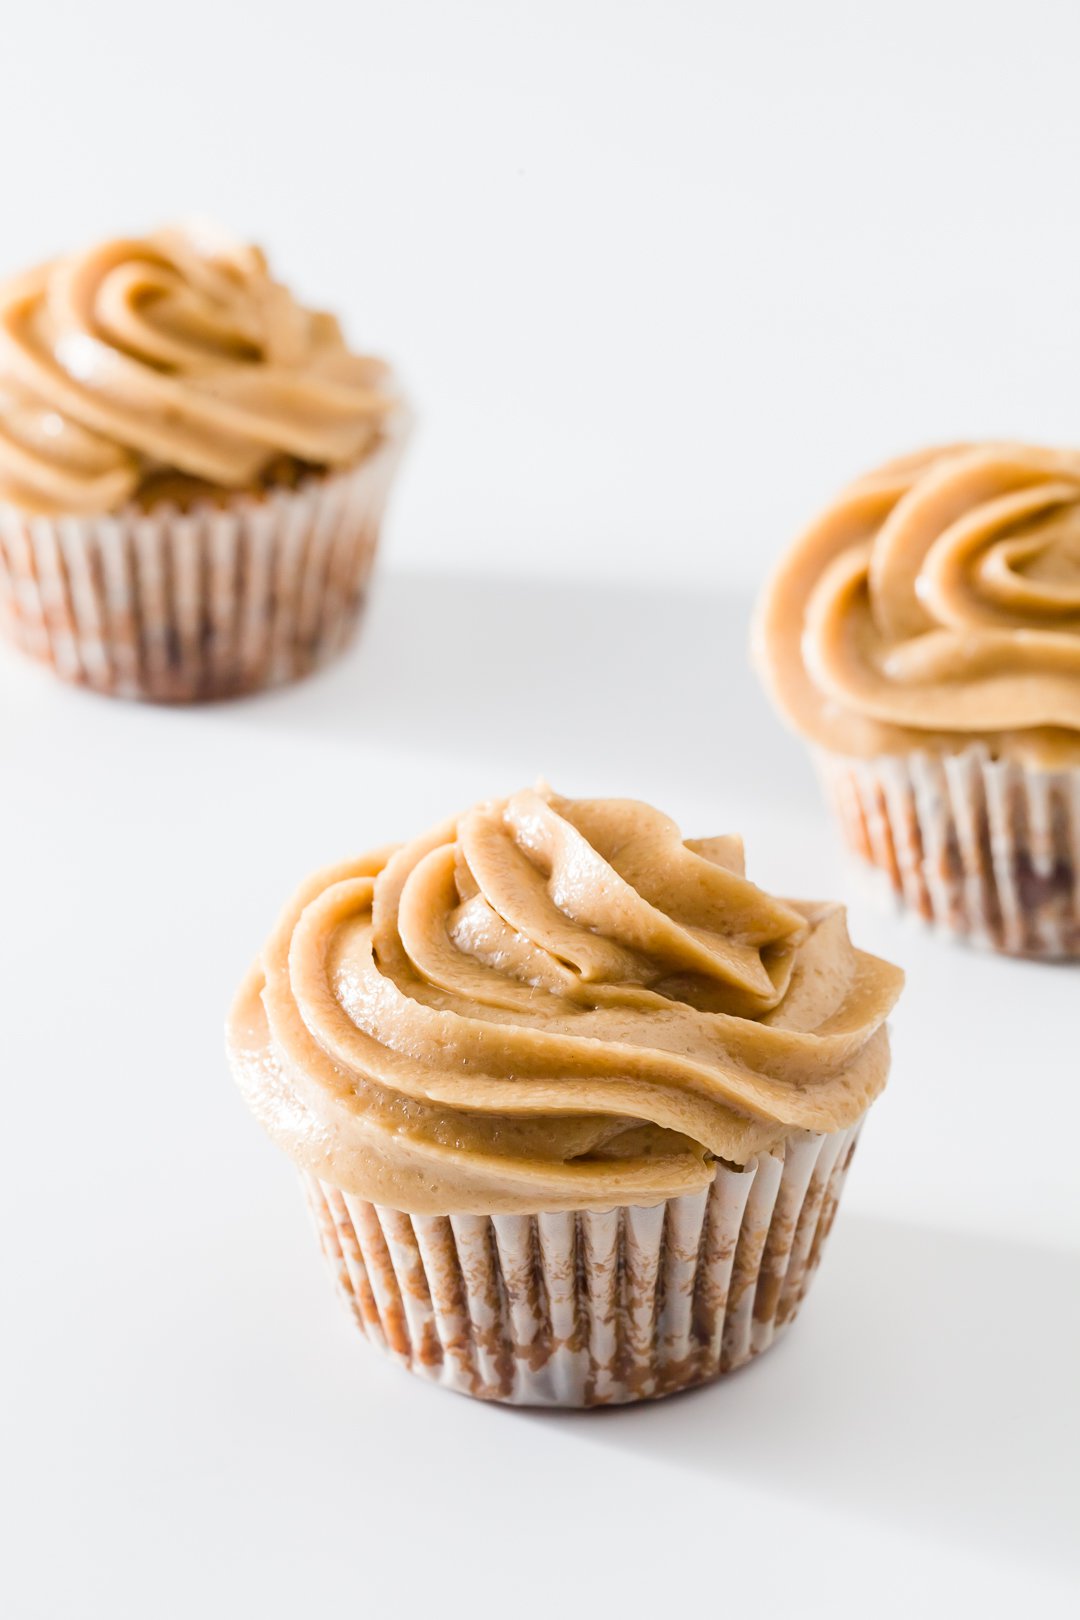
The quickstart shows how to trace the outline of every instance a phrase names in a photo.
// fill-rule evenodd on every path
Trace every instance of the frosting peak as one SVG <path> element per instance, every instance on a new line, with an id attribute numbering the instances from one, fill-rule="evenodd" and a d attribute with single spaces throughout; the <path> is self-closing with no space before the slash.
<path id="1" fill-rule="evenodd" d="M 891 463 L 845 490 L 786 555 L 765 593 L 757 629 L 757 651 L 779 704 L 796 726 L 834 753 L 857 755 L 959 747 L 982 740 L 1001 752 L 1051 762 L 1080 759 L 1080 454 L 1008 444 L 945 447 Z"/>
<path id="2" fill-rule="evenodd" d="M 283 457 L 320 468 L 352 464 L 372 446 L 391 403 L 383 363 L 350 353 L 334 317 L 302 307 L 270 274 L 262 251 L 201 230 L 169 228 L 140 239 L 114 240 L 36 268 L 0 285 L 0 498 L 33 512 L 88 514 L 116 509 L 165 474 L 179 474 L 200 488 L 239 489 L 256 485 L 271 464 Z"/>
<path id="3" fill-rule="evenodd" d="M 236 1077 L 258 1117 L 294 1159 L 342 1189 L 412 1212 L 543 1210 L 655 1202 L 706 1185 L 717 1157 L 739 1165 L 801 1129 L 829 1131 L 851 1125 L 886 1082 L 888 1051 L 884 1022 L 902 983 L 897 969 L 852 949 L 840 907 L 774 900 L 746 879 L 738 839 L 683 840 L 671 819 L 635 801 L 566 800 L 543 788 L 482 804 L 414 842 L 321 873 L 300 890 L 241 992 L 230 1019 L 229 1046 Z"/>

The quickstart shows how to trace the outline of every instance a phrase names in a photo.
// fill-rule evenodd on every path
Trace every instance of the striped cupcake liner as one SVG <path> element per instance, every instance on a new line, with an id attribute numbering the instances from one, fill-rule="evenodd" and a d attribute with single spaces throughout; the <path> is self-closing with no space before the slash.
<path id="1" fill-rule="evenodd" d="M 203 503 L 186 513 L 168 505 L 146 513 L 130 506 L 119 513 L 90 518 L 29 516 L 0 506 L 0 631 L 26 653 L 51 665 L 62 678 L 110 695 L 156 701 L 186 702 L 231 696 L 294 680 L 327 661 L 347 645 L 356 625 L 371 574 L 383 512 L 405 436 L 404 421 L 353 469 L 309 479 L 298 487 L 237 496 L 221 507 Z"/>
<path id="2" fill-rule="evenodd" d="M 861 761 L 823 754 L 817 760 L 824 787 L 851 850 L 882 875 L 901 906 L 957 937 L 1010 954 L 1049 959 L 1080 959 L 1080 770 L 1039 770 L 994 757 L 978 744 L 955 755 L 920 753 Z"/>
<path id="3" fill-rule="evenodd" d="M 796 1133 L 777 1154 L 762 1155 L 742 1170 L 720 1165 L 708 1189 L 651 1207 L 625 1206 L 608 1211 L 496 1216 L 416 1216 L 369 1203 L 308 1175 L 304 1180 L 320 1240 L 342 1299 L 365 1338 L 410 1371 L 437 1385 L 478 1398 L 516 1404 L 578 1408 L 655 1398 L 715 1380 L 767 1349 L 794 1319 L 823 1252 L 858 1135 L 859 1125 L 831 1134 Z"/>

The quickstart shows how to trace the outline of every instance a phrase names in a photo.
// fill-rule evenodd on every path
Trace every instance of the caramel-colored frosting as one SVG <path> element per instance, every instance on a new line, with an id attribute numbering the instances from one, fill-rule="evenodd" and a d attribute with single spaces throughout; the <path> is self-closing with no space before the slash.
<path id="1" fill-rule="evenodd" d="M 955 750 L 980 741 L 1001 754 L 1046 764 L 1080 763 L 1080 454 L 1003 443 L 937 448 L 890 464 L 848 487 L 799 540 L 778 568 L 765 594 L 755 632 L 758 658 L 780 706 L 796 727 L 830 751 L 856 757 L 918 749 Z"/>
<path id="2" fill-rule="evenodd" d="M 322 872 L 293 900 L 233 1007 L 228 1038 L 233 1070 L 253 1110 L 281 1146 L 304 1167 L 343 1190 L 413 1213 L 491 1213 L 654 1203 L 707 1185 L 717 1159 L 739 1166 L 799 1130 L 829 1132 L 853 1124 L 883 1087 L 889 1067 L 885 1019 L 902 987 L 900 970 L 852 948 L 839 906 L 776 900 L 745 879 L 738 839 L 683 840 L 672 820 L 639 802 L 565 799 L 540 788 L 481 805 L 411 843 Z"/>
<path id="3" fill-rule="evenodd" d="M 391 403 L 383 363 L 350 353 L 334 317 L 302 307 L 270 274 L 262 252 L 198 230 L 164 229 L 140 240 L 114 240 L 38 267 L 0 285 L 0 499 L 33 513 L 93 514 L 117 509 L 165 476 L 171 496 L 178 495 L 177 473 L 200 491 L 257 488 L 266 470 L 283 457 L 320 469 L 354 464 L 374 444 Z"/>

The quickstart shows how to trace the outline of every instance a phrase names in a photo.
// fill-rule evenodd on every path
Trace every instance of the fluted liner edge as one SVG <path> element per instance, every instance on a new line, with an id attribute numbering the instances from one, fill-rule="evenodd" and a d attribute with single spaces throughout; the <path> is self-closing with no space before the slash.
<path id="1" fill-rule="evenodd" d="M 304 1178 L 317 1231 L 338 1290 L 363 1336 L 413 1373 L 446 1388 L 488 1400 L 531 1405 L 586 1407 L 658 1397 L 716 1379 L 765 1351 L 794 1319 L 820 1259 L 858 1136 L 859 1125 L 831 1134 L 797 1133 L 778 1154 L 762 1155 L 743 1170 L 719 1164 L 709 1189 L 652 1207 L 523 1215 L 414 1216 L 358 1199 L 308 1174 Z"/>
<path id="2" fill-rule="evenodd" d="M 1005 953 L 1047 959 L 1080 959 L 1080 769 L 1040 770 L 1012 760 L 994 759 L 986 747 L 974 746 L 956 754 L 917 753 L 862 761 L 819 755 L 819 772 L 849 849 L 887 880 L 887 887 L 903 907 L 950 934 Z"/>
<path id="3" fill-rule="evenodd" d="M 147 512 L 134 508 L 91 518 L 30 516 L 0 505 L 0 629 L 7 639 L 69 681 L 118 697 L 179 702 L 230 696 L 291 681 L 322 664 L 344 648 L 354 631 L 371 573 L 385 504 L 408 428 L 404 419 L 353 469 L 310 478 L 296 488 L 235 496 L 222 506 L 202 504 L 185 513 L 169 506 Z"/>

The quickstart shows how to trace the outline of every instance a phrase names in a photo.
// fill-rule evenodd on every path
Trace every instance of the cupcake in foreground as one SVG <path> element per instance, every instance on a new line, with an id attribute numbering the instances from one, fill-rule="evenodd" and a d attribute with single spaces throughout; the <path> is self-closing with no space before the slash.
<path id="1" fill-rule="evenodd" d="M 385 364 L 350 352 L 334 317 L 304 308 L 270 275 L 262 252 L 197 229 L 176 228 L 135 240 L 113 240 L 43 265 L 0 286 L 0 626 L 11 640 L 70 680 L 125 697 L 180 701 L 226 696 L 296 678 L 347 643 L 363 600 L 387 496 L 406 430 L 406 413 Z"/>
<path id="2" fill-rule="evenodd" d="M 900 970 L 852 948 L 840 907 L 774 899 L 745 879 L 738 838 L 684 839 L 671 819 L 636 801 L 562 799 L 543 788 L 482 804 L 413 842 L 331 868 L 308 881 L 289 906 L 233 1007 L 227 1039 L 233 1072 L 254 1113 L 302 1171 L 325 1253 L 343 1298 L 364 1335 L 417 1374 L 453 1390 L 497 1401 L 579 1407 L 660 1396 L 717 1378 L 768 1347 L 795 1316 L 821 1255 L 865 1112 L 886 1082 L 889 1054 L 885 1020 L 902 986 Z"/>
<path id="3" fill-rule="evenodd" d="M 940 448 L 891 463 L 846 489 L 784 558 L 765 592 L 755 632 L 757 660 L 781 710 L 814 747 L 823 781 L 851 849 L 885 874 L 904 905 L 957 935 L 1011 953 L 1050 958 L 1080 958 L 1080 454 L 1006 444 Z"/>

